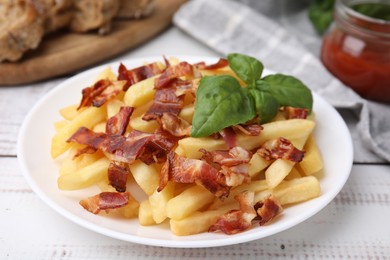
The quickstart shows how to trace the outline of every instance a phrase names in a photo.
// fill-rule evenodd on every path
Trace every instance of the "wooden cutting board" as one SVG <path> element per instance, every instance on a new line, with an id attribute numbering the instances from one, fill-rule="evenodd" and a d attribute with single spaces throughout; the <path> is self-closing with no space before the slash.
<path id="1" fill-rule="evenodd" d="M 44 38 L 38 49 L 30 51 L 25 55 L 21 61 L 13 63 L 4 63 L 0 64 L 0 85 L 15 85 L 35 82 L 71 73 L 88 67 L 124 52 L 146 41 L 166 29 L 171 23 L 173 15 L 186 0 L 156 0 L 154 12 L 146 18 L 138 20 L 117 20 L 112 23 L 112 31 L 107 35 L 102 36 L 95 33 L 80 34 L 68 32 L 60 32 L 49 35 Z"/>

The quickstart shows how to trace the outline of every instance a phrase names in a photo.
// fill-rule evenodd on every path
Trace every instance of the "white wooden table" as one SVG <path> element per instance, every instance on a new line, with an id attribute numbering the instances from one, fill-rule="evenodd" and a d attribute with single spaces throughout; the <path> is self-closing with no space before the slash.
<path id="1" fill-rule="evenodd" d="M 85 229 L 69 221 L 47 206 L 30 188 L 22 175 L 16 156 L 17 135 L 22 122 L 31 107 L 46 93 L 67 78 L 61 78 L 37 84 L 17 87 L 0 87 L 0 259 L 173 259 L 194 258 L 217 259 L 267 259 L 271 258 L 306 259 L 390 259 L 390 165 L 354 165 L 349 180 L 338 196 L 326 207 L 312 218 L 284 232 L 259 240 L 233 246 L 201 249 L 185 249 L 163 248 L 133 244 L 109 238 Z M 150 42 L 111 61 L 115 61 L 130 58 L 161 55 L 194 55 L 213 56 L 217 54 L 184 34 L 175 28 L 171 28 Z"/>

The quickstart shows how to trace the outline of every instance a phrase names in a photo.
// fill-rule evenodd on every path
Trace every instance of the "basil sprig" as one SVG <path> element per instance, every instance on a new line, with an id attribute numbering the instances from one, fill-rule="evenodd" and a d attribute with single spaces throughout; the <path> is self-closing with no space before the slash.
<path id="1" fill-rule="evenodd" d="M 269 122 L 278 113 L 280 106 L 291 106 L 295 107 L 306 108 L 311 112 L 313 102 L 311 91 L 300 81 L 294 77 L 281 74 L 268 75 L 262 78 L 263 66 L 261 62 L 254 58 L 243 54 L 234 53 L 228 55 L 229 66 L 243 82 L 247 84 L 246 88 L 241 87 L 237 79 L 229 75 L 206 76 L 201 79 L 196 95 L 195 111 L 192 124 L 191 137 L 205 137 L 217 132 L 226 127 L 243 123 L 254 118 L 258 115 L 261 123 Z"/>

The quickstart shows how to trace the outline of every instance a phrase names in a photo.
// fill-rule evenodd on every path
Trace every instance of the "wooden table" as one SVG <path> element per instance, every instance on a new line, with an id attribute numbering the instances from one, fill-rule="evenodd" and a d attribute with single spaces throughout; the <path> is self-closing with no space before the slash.
<path id="1" fill-rule="evenodd" d="M 0 259 L 173 259 L 194 258 L 217 259 L 267 259 L 271 258 L 306 259 L 389 259 L 390 255 L 390 165 L 367 165 L 357 164 L 353 166 L 351 175 L 347 183 L 338 196 L 326 207 L 312 218 L 288 230 L 266 238 L 242 244 L 225 247 L 198 249 L 185 249 L 163 248 L 133 244 L 109 238 L 85 229 L 69 221 L 47 206 L 31 189 L 22 175 L 16 156 L 17 135 L 23 119 L 34 104 L 50 90 L 67 78 L 59 78 L 36 84 L 17 87 L 0 87 Z M 176 29 L 172 28 L 141 47 L 130 51 L 111 61 L 116 61 L 130 58 L 161 55 L 199 55 L 208 56 L 217 54 Z"/>

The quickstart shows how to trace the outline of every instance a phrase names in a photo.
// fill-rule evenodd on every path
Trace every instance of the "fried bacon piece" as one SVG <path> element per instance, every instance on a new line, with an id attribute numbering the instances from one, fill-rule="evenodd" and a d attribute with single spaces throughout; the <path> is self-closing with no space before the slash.
<path id="1" fill-rule="evenodd" d="M 287 119 L 306 119 L 308 114 L 308 109 L 304 108 L 299 108 L 288 106 L 284 108 L 287 114 Z"/>
<path id="2" fill-rule="evenodd" d="M 126 81 L 126 83 L 123 87 L 123 91 L 125 91 L 134 84 L 141 81 L 154 76 L 158 74 L 162 73 L 162 71 L 158 65 L 158 63 L 153 63 L 149 64 L 129 70 L 121 63 L 118 69 L 118 80 L 122 80 Z"/>
<path id="3" fill-rule="evenodd" d="M 108 119 L 106 125 L 106 133 L 109 134 L 114 134 L 123 135 L 125 132 L 130 120 L 130 116 L 131 116 L 135 108 L 127 106 L 123 106 L 125 107 L 121 107 L 119 112 L 115 115 Z"/>
<path id="4" fill-rule="evenodd" d="M 166 88 L 156 89 L 156 90 L 152 106 L 150 108 L 144 115 L 141 119 L 148 121 L 157 119 L 161 117 L 163 113 L 171 113 L 174 115 L 178 115 L 183 107 L 184 105 L 184 95 L 178 96 L 175 93 L 178 85 L 183 83 L 183 81 L 179 79 L 173 79 Z"/>
<path id="5" fill-rule="evenodd" d="M 127 167 L 117 164 L 118 163 L 111 162 L 108 169 L 108 178 L 110 185 L 114 187 L 118 192 L 122 192 L 126 191 L 126 184 L 128 176 L 129 171 Z"/>
<path id="6" fill-rule="evenodd" d="M 298 149 L 288 140 L 282 137 L 279 138 L 270 140 L 264 143 L 261 148 L 258 149 L 256 153 L 267 160 L 278 159 L 282 159 L 289 160 L 295 162 L 299 162 L 303 159 L 304 153 L 304 152 Z"/>
<path id="7" fill-rule="evenodd" d="M 208 231 L 211 232 L 221 231 L 227 234 L 235 234 L 246 230 L 251 227 L 252 221 L 257 215 L 255 210 L 253 206 L 254 198 L 254 192 L 250 191 L 245 191 L 235 196 L 235 198 L 239 203 L 240 209 L 236 210 L 232 210 L 219 217 L 216 222 L 216 223 L 211 226 Z"/>
<path id="8" fill-rule="evenodd" d="M 111 209 L 122 207 L 128 204 L 128 202 L 130 194 L 127 192 L 120 193 L 116 192 L 103 192 L 101 193 L 96 195 L 80 201 L 80 205 L 85 209 L 94 214 L 98 214 L 101 210 L 105 210 L 107 212 Z"/>
<path id="9" fill-rule="evenodd" d="M 226 180 L 226 184 L 231 187 L 237 186 L 243 183 L 250 182 L 249 169 L 249 162 L 252 156 L 252 152 L 248 151 L 241 147 L 236 146 L 228 151 L 213 151 L 209 152 L 204 149 L 199 149 L 204 155 L 202 158 L 219 169 L 224 175 Z"/>
<path id="10" fill-rule="evenodd" d="M 68 139 L 68 142 L 73 142 L 85 145 L 97 150 L 101 150 L 114 161 L 132 164 L 137 158 L 141 159 L 144 163 L 149 164 L 155 162 L 159 163 L 165 161 L 167 153 L 177 144 L 177 139 L 165 132 L 161 131 L 152 134 L 134 130 L 126 137 L 121 135 L 117 135 L 102 133 L 96 133 L 84 127 L 82 127 Z"/>
<path id="11" fill-rule="evenodd" d="M 186 80 L 182 80 L 178 78 L 175 80 L 177 81 L 176 86 L 175 95 L 178 96 L 184 95 L 188 93 L 194 96 L 195 98 L 195 95 L 200 83 L 200 79 Z"/>
<path id="12" fill-rule="evenodd" d="M 180 137 L 189 136 L 191 128 L 191 125 L 186 121 L 181 119 L 175 115 L 171 113 L 163 113 L 162 117 L 160 119 L 161 128 L 168 132 L 174 136 Z"/>
<path id="13" fill-rule="evenodd" d="M 115 81 L 113 82 L 107 79 L 103 79 L 96 82 L 93 86 L 84 88 L 82 91 L 82 99 L 78 108 L 79 109 L 83 107 L 87 107 L 91 106 L 100 107 L 110 99 L 114 97 L 120 93 L 124 85 L 124 81 Z"/>
<path id="14" fill-rule="evenodd" d="M 186 62 L 181 62 L 175 66 L 171 66 L 166 68 L 166 69 L 161 75 L 161 76 L 156 79 L 155 84 L 155 89 L 159 89 L 164 88 L 174 79 L 183 76 L 198 78 L 202 75 L 197 71 L 195 67 Z"/>
<path id="15" fill-rule="evenodd" d="M 233 129 L 237 129 L 238 130 L 244 134 L 250 136 L 258 136 L 261 132 L 263 128 L 262 126 L 257 124 L 247 125 L 240 124 L 238 125 L 233 126 Z"/>
<path id="16" fill-rule="evenodd" d="M 206 162 L 202 161 L 203 160 L 192 159 L 180 156 L 173 152 L 169 152 L 167 160 L 164 164 L 161 171 L 160 184 L 157 190 L 160 191 L 164 188 L 169 180 L 172 180 L 178 183 L 195 183 L 204 187 L 216 196 L 222 200 L 228 196 L 230 189 L 225 183 L 225 178 L 221 173 Z"/>
<path id="17" fill-rule="evenodd" d="M 223 68 L 229 65 L 228 60 L 223 58 L 221 58 L 214 64 L 206 65 L 205 62 L 200 62 L 194 65 L 199 69 L 202 70 L 214 70 Z"/>
<path id="18" fill-rule="evenodd" d="M 282 212 L 282 208 L 278 201 L 277 202 L 276 198 L 271 195 L 264 200 L 265 201 L 257 202 L 254 207 L 256 211 L 258 216 L 257 215 L 256 220 L 259 220 L 259 225 L 264 225 L 270 221 L 276 216 L 280 213 Z"/>
<path id="19" fill-rule="evenodd" d="M 232 127 L 228 127 L 219 131 L 219 133 L 222 137 L 224 140 L 226 144 L 229 148 L 233 148 L 233 147 L 237 146 L 237 137 L 236 133 L 233 129 Z"/>

